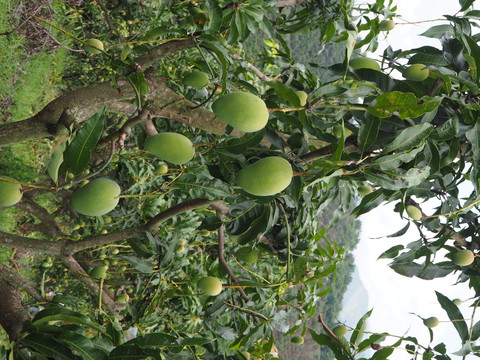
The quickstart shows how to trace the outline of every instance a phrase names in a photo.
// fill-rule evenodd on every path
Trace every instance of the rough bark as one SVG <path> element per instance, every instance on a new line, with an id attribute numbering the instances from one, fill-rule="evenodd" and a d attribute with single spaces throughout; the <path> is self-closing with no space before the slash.
<path id="1" fill-rule="evenodd" d="M 136 109 L 134 105 L 125 101 L 134 99 L 135 93 L 126 79 L 120 77 L 117 81 L 115 89 L 109 82 L 95 84 L 69 92 L 60 96 L 48 104 L 38 113 L 32 117 L 18 122 L 10 123 L 0 126 L 0 147 L 23 141 L 44 138 L 52 138 L 66 133 L 70 121 L 81 123 L 89 118 L 102 107 L 106 106 L 107 111 L 116 112 L 131 115 Z M 203 108 L 194 108 L 196 104 L 188 101 L 167 87 L 166 79 L 159 77 L 155 77 L 152 73 L 146 72 L 150 87 L 148 97 L 152 102 L 151 117 L 170 118 L 216 134 L 223 134 L 226 126 L 211 112 Z M 194 46 L 193 40 L 188 39 L 180 41 L 172 41 L 153 48 L 149 53 L 138 58 L 137 63 L 143 71 L 163 57 Z"/>
<path id="2" fill-rule="evenodd" d="M 7 333 L 11 341 L 15 341 L 22 330 L 23 322 L 28 319 L 28 315 L 24 307 L 22 296 L 18 290 L 6 281 L 0 278 L 0 325 Z"/>
<path id="3" fill-rule="evenodd" d="M 35 286 L 28 281 L 15 271 L 8 267 L 0 263 L 0 270 L 1 278 L 10 283 L 21 289 L 34 298 L 36 301 L 40 302 L 47 301 L 42 296 Z M 1 303 L 2 296 L 0 296 L 0 301 Z M 0 294 L 2 294 L 1 290 Z"/>

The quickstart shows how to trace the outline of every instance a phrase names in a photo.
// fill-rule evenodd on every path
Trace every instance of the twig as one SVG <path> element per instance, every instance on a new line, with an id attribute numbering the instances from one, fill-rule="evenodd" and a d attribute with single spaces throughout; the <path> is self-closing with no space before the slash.
<path id="1" fill-rule="evenodd" d="M 99 5 L 103 12 L 104 13 L 104 17 L 110 29 L 111 30 L 115 32 L 118 36 L 121 42 L 124 43 L 125 41 L 124 37 L 123 36 L 119 30 L 113 25 L 108 9 L 105 6 L 102 1 L 98 0 L 96 0 L 96 3 Z"/>
<path id="2" fill-rule="evenodd" d="M 339 343 L 341 347 L 345 350 L 346 354 L 348 355 L 350 359 L 354 360 L 354 357 L 353 357 L 345 346 L 335 334 L 329 328 L 324 321 L 321 312 L 318 316 L 319 321 L 322 325 L 324 329 L 335 341 Z"/>

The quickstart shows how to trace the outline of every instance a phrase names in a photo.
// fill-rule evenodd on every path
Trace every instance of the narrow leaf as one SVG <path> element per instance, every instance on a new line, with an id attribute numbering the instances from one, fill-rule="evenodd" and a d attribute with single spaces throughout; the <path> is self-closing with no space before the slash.
<path id="1" fill-rule="evenodd" d="M 398 135 L 391 143 L 386 145 L 383 150 L 383 153 L 392 152 L 399 152 L 409 150 L 415 147 L 422 145 L 423 141 L 428 138 L 429 134 L 433 131 L 433 125 L 426 123 L 422 123 L 424 124 L 415 125 L 407 128 L 402 131 Z"/>
<path id="2" fill-rule="evenodd" d="M 51 158 L 47 165 L 47 170 L 49 174 L 53 181 L 54 181 L 56 185 L 58 181 L 59 171 L 60 167 L 63 162 L 64 158 L 63 154 L 65 150 L 67 145 L 67 141 L 65 141 L 58 145 L 58 146 L 52 154 Z"/>
<path id="3" fill-rule="evenodd" d="M 52 358 L 56 360 L 70 360 L 74 358 L 74 356 L 71 351 L 68 347 L 55 341 L 55 340 L 52 336 L 42 333 L 32 333 L 20 341 L 25 345 L 34 349 L 40 353 L 48 357 Z"/>
<path id="4" fill-rule="evenodd" d="M 439 302 L 443 309 L 446 311 L 449 318 L 456 329 L 461 339 L 462 343 L 466 343 L 469 338 L 469 332 L 468 327 L 466 323 L 462 314 L 458 308 L 452 301 L 442 294 L 436 291 L 436 295 Z"/>
<path id="5" fill-rule="evenodd" d="M 294 90 L 288 86 L 276 80 L 272 80 L 267 83 L 268 85 L 269 86 L 273 88 L 278 96 L 288 101 L 291 105 L 295 107 L 299 107 L 300 105 L 300 101 Z"/>
<path id="6" fill-rule="evenodd" d="M 358 140 L 362 153 L 367 149 L 374 143 L 377 138 L 380 125 L 382 121 L 377 117 L 369 116 L 365 116 L 362 122 L 359 132 L 358 136 Z"/>
<path id="7" fill-rule="evenodd" d="M 356 326 L 351 336 L 350 341 L 352 343 L 356 346 L 360 343 L 363 337 L 364 332 L 367 325 L 368 318 L 371 316 L 373 309 L 371 309 L 361 317 Z"/>
<path id="8" fill-rule="evenodd" d="M 75 174 L 79 174 L 87 165 L 90 159 L 91 152 L 95 147 L 101 136 L 104 127 L 105 113 L 105 106 L 102 109 L 85 122 L 80 130 L 76 134 L 72 141 L 67 147 L 64 153 L 64 161 L 62 168 L 71 170 Z"/>

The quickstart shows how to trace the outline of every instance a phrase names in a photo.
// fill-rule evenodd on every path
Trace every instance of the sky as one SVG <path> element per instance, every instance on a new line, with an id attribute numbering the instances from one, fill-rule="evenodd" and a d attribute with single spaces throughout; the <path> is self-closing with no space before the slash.
<path id="1" fill-rule="evenodd" d="M 456 275 L 439 280 L 427 281 L 416 278 L 408 278 L 397 274 L 388 267 L 389 260 L 376 260 L 384 251 L 397 244 L 406 244 L 419 238 L 415 225 L 410 227 L 409 232 L 400 238 L 388 238 L 384 237 L 403 228 L 407 221 L 393 211 L 394 204 L 387 204 L 361 217 L 362 225 L 361 240 L 354 254 L 360 277 L 368 292 L 369 307 L 374 309 L 369 322 L 368 330 L 381 332 L 385 331 L 400 336 L 406 333 L 416 337 L 426 345 L 429 341 L 429 333 L 415 313 L 423 317 L 437 316 L 441 322 L 434 330 L 434 344 L 445 341 L 449 353 L 459 350 L 460 344 L 456 331 L 436 299 L 435 289 L 451 299 L 458 298 L 466 301 L 459 308 L 468 319 L 472 311 L 467 307 L 472 303 L 467 301 L 474 295 L 466 284 L 453 285 L 457 279 Z M 430 27 L 443 23 L 438 21 L 418 24 L 401 24 L 407 22 L 412 22 L 442 18 L 444 14 L 454 15 L 460 8 L 458 0 L 396 0 L 400 17 L 394 19 L 397 25 L 388 35 L 387 40 L 381 40 L 377 55 L 381 54 L 386 46 L 391 45 L 393 49 L 409 49 L 427 45 L 439 47 L 438 40 L 418 36 Z M 411 358 L 403 351 L 396 351 L 389 359 L 394 360 Z M 473 355 L 466 358 L 473 359 Z"/>

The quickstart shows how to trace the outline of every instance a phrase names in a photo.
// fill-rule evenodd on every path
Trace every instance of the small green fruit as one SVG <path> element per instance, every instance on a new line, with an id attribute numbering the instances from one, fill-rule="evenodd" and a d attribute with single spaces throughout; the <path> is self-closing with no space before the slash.
<path id="1" fill-rule="evenodd" d="M 193 87 L 194 88 L 199 89 L 203 88 L 209 84 L 209 79 L 208 75 L 204 72 L 197 70 L 193 70 L 193 71 L 186 75 L 183 79 L 183 83 L 187 86 Z"/>
<path id="2" fill-rule="evenodd" d="M 100 40 L 92 38 L 93 39 L 89 39 L 85 40 L 86 45 L 84 47 L 85 50 L 93 54 L 97 54 L 101 53 L 104 49 L 104 45 L 103 44 Z"/>
<path id="3" fill-rule="evenodd" d="M 256 251 L 251 249 L 247 247 L 243 247 L 238 250 L 235 254 L 238 259 L 239 260 L 247 265 L 253 265 L 258 259 L 258 255 Z"/>
<path id="4" fill-rule="evenodd" d="M 366 57 L 358 57 L 350 60 L 349 65 L 354 69 L 371 69 L 377 71 L 381 71 L 380 65 L 374 60 Z"/>
<path id="5" fill-rule="evenodd" d="M 429 328 L 431 328 L 436 327 L 439 323 L 439 321 L 437 317 L 430 317 L 428 318 L 423 320 L 424 325 Z"/>
<path id="6" fill-rule="evenodd" d="M 333 333 L 337 336 L 345 336 L 347 332 L 347 330 L 346 326 L 342 325 L 338 325 L 333 329 Z"/>
<path id="7" fill-rule="evenodd" d="M 184 135 L 171 132 L 165 132 L 149 137 L 144 144 L 144 149 L 163 160 L 178 165 L 185 164 L 193 158 L 195 151 L 192 142 L 186 137 Z"/>
<path id="8" fill-rule="evenodd" d="M 74 192 L 70 200 L 70 204 L 75 211 L 81 214 L 89 216 L 100 216 L 109 212 L 115 208 L 119 201 L 119 197 L 121 190 L 119 186 L 115 181 L 105 178 L 97 178 Z"/>
<path id="9" fill-rule="evenodd" d="M 421 64 L 415 64 L 408 67 L 408 68 L 404 70 L 403 75 L 405 79 L 415 81 L 422 81 L 428 78 L 429 74 L 429 70 L 425 68 L 425 65 Z"/>
<path id="10" fill-rule="evenodd" d="M 168 170 L 168 166 L 165 164 L 161 164 L 155 169 L 155 173 L 158 175 L 163 175 L 167 174 Z"/>
<path id="11" fill-rule="evenodd" d="M 213 104 L 212 109 L 217 117 L 234 128 L 244 132 L 253 132 L 258 131 L 264 128 L 268 121 L 269 113 L 265 103 L 261 98 L 250 93 L 238 92 L 234 92 L 220 96 Z"/>
<path id="12" fill-rule="evenodd" d="M 14 205 L 20 201 L 23 195 L 21 191 L 21 185 L 15 182 L 16 180 L 6 176 L 0 174 L 0 178 L 5 180 L 0 180 L 0 206 L 8 207 Z M 6 180 L 10 180 L 14 182 L 12 182 Z"/>
<path id="13" fill-rule="evenodd" d="M 473 263 L 475 257 L 474 253 L 470 250 L 466 249 L 456 252 L 453 256 L 453 261 L 456 265 L 463 266 L 467 266 Z"/>
<path id="14" fill-rule="evenodd" d="M 295 92 L 298 97 L 300 101 L 300 105 L 303 106 L 305 106 L 307 102 L 308 96 L 308 94 L 304 91 L 295 91 Z"/>
<path id="15" fill-rule="evenodd" d="M 221 281 L 217 277 L 207 276 L 198 281 L 197 285 L 200 290 L 211 296 L 214 296 L 219 295 L 223 288 Z"/>
<path id="16" fill-rule="evenodd" d="M 392 20 L 384 20 L 379 23 L 378 28 L 381 31 L 388 31 L 392 30 L 395 26 L 395 22 Z"/>
<path id="17" fill-rule="evenodd" d="M 115 255 L 119 253 L 119 249 L 117 248 L 115 248 L 111 250 L 111 254 Z"/>
<path id="18" fill-rule="evenodd" d="M 129 296 L 127 294 L 123 293 L 119 294 L 115 299 L 117 303 L 122 304 L 126 304 L 129 300 Z"/>
<path id="19" fill-rule="evenodd" d="M 42 265 L 43 268 L 49 268 L 53 266 L 53 263 L 49 262 L 45 261 L 47 262 L 43 262 Z"/>
<path id="20" fill-rule="evenodd" d="M 452 300 L 452 301 L 456 306 L 460 306 L 462 303 L 461 299 L 455 298 L 457 299 Z"/>
<path id="21" fill-rule="evenodd" d="M 371 186 L 367 185 L 362 185 L 357 188 L 359 194 L 363 195 L 367 195 L 371 193 L 373 190 L 373 188 Z"/>
<path id="22" fill-rule="evenodd" d="M 243 190 L 253 195 L 260 196 L 267 196 L 274 195 L 282 191 L 289 186 L 293 175 L 292 167 L 288 161 L 281 157 L 271 156 L 262 159 L 246 167 L 239 172 L 237 176 L 238 183 Z"/>
<path id="23" fill-rule="evenodd" d="M 411 205 L 409 205 L 406 207 L 406 211 L 410 218 L 411 218 L 414 220 L 420 220 L 422 217 L 422 213 L 420 209 L 415 206 Z"/>
<path id="24" fill-rule="evenodd" d="M 101 266 L 96 266 L 89 271 L 89 276 L 95 279 L 100 280 L 98 279 L 103 279 L 106 277 L 106 273 L 108 268 L 108 266 L 103 266 L 99 265 Z"/>
<path id="25" fill-rule="evenodd" d="M 304 338 L 301 336 L 296 335 L 291 338 L 291 342 L 294 344 L 300 345 L 304 343 Z"/>

